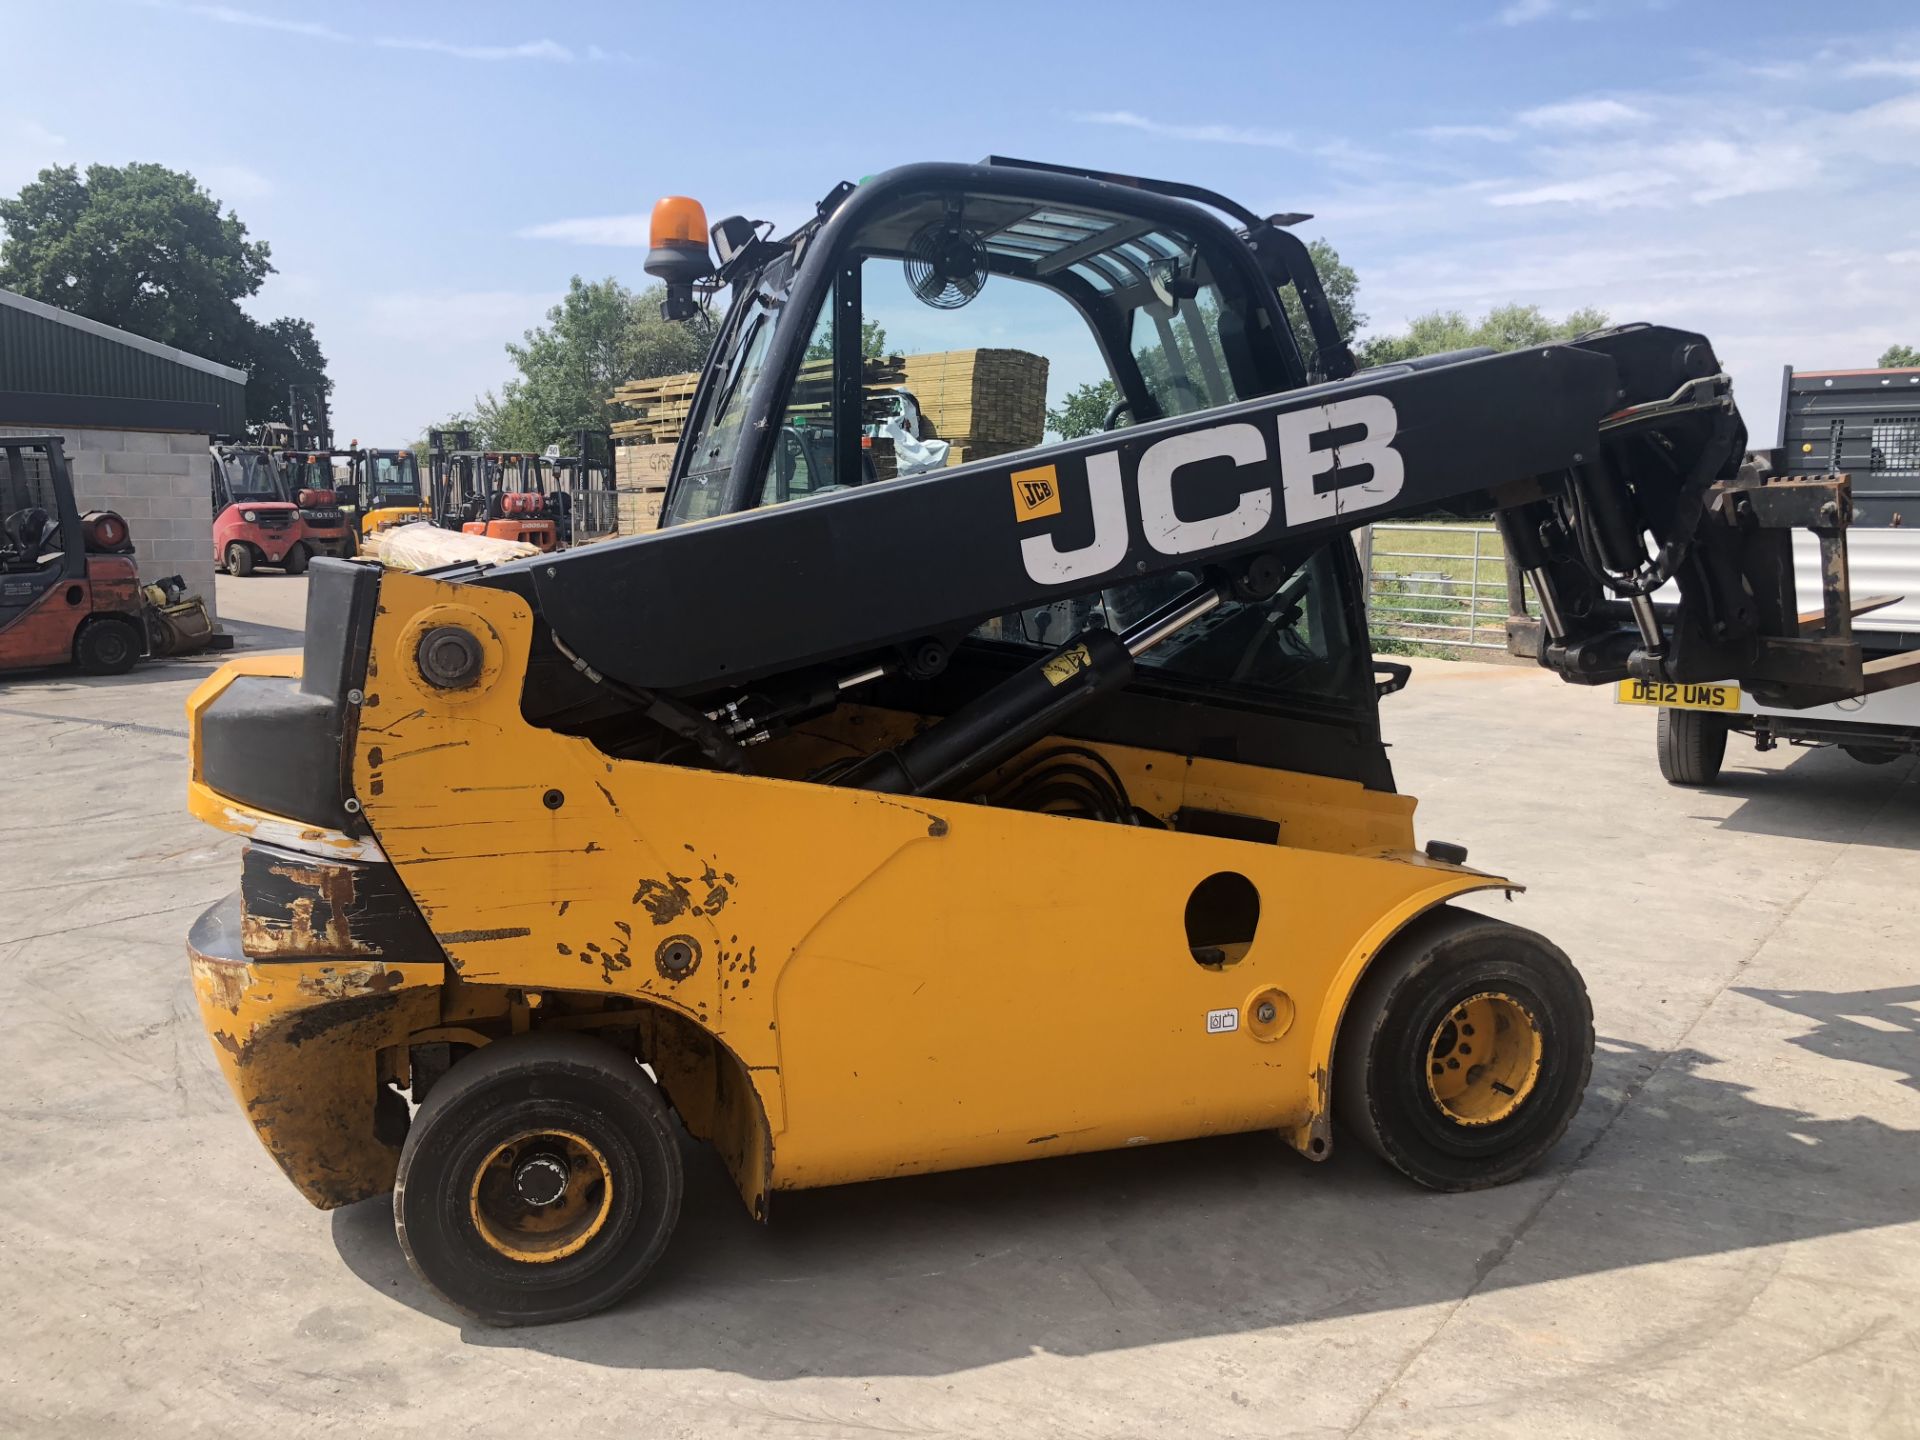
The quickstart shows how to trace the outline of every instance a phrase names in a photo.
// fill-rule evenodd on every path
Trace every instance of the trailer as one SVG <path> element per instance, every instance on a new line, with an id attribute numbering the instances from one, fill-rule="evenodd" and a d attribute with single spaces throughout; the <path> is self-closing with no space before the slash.
<path id="1" fill-rule="evenodd" d="M 1846 589 L 1866 668 L 1891 669 L 1920 649 L 1920 429 L 1920 368 L 1802 371 L 1784 367 L 1777 448 L 1749 456 L 1752 468 L 1783 477 L 1849 476 L 1852 514 L 1846 541 Z M 1730 735 L 1745 735 L 1763 752 L 1782 744 L 1836 747 L 1860 763 L 1881 765 L 1920 751 L 1920 692 L 1909 686 L 1870 691 L 1795 711 L 1768 704 L 1736 684 L 1659 685 L 1632 678 L 1615 687 L 1618 703 L 1659 706 L 1656 741 L 1661 774 L 1672 784 L 1702 786 L 1717 783 Z M 1798 530 L 1793 537 L 1794 588 L 1801 597 L 1822 593 L 1821 547 L 1812 534 Z"/>

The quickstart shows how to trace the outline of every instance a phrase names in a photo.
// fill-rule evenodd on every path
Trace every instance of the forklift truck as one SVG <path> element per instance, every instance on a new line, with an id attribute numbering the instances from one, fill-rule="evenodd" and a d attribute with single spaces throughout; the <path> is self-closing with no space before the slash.
<path id="1" fill-rule="evenodd" d="M 508 564 L 416 574 L 316 563 L 303 654 L 230 663 L 191 698 L 193 812 L 246 838 L 239 890 L 194 923 L 187 948 L 204 1021 L 240 1107 L 292 1184 L 321 1208 L 392 1192 L 399 1241 L 420 1278 L 487 1323 L 545 1322 L 597 1311 L 636 1287 L 670 1239 L 683 1190 L 677 1120 L 717 1151 L 758 1219 L 781 1191 L 1245 1131 L 1269 1131 L 1312 1162 L 1353 1142 L 1421 1186 L 1460 1191 L 1525 1175 L 1562 1137 L 1588 1083 L 1594 1028 L 1581 976 L 1553 942 L 1451 902 L 1520 888 L 1439 839 L 1420 844 L 1381 739 L 1378 705 L 1408 673 L 1370 656 L 1353 527 L 1441 506 L 1492 507 L 1543 603 L 1540 662 L 1575 684 L 1737 677 L 1778 703 L 1808 705 L 1866 684 L 1843 587 L 1826 586 L 1819 627 L 1798 624 L 1788 534 L 1807 525 L 1844 574 L 1846 479 L 1742 476 L 1743 425 L 1709 341 L 1671 328 L 1632 325 L 1504 355 L 1473 350 L 1358 371 L 1290 221 L 1189 185 L 999 160 L 909 166 L 833 190 L 791 236 L 672 197 L 657 206 L 648 264 L 675 319 L 732 292 L 670 481 L 662 530 Z M 1062 303 L 1101 354 L 1120 396 L 1104 433 L 883 482 L 862 464 L 861 290 L 905 286 L 915 302 L 952 314 L 986 290 Z M 783 420 L 808 352 L 832 357 L 831 395 L 804 483 L 781 464 Z"/>
<path id="2" fill-rule="evenodd" d="M 433 430 L 429 435 L 429 462 L 437 523 L 468 533 L 532 544 L 546 552 L 564 545 L 563 527 L 570 512 L 565 493 L 549 490 L 542 457 L 532 452 L 473 449 L 469 432 Z"/>
<path id="3" fill-rule="evenodd" d="M 329 443 L 282 450 L 277 455 L 287 491 L 298 507 L 304 545 L 309 558 L 322 555 L 344 558 L 356 554 L 355 530 L 347 514 L 335 465 L 347 465 L 350 475 L 359 462 L 357 448 L 335 449 Z"/>
<path id="4" fill-rule="evenodd" d="M 214 552 L 216 567 L 239 578 L 253 575 L 260 564 L 279 566 L 288 575 L 302 575 L 315 555 L 342 555 L 349 552 L 343 516 L 333 503 L 333 491 L 291 490 L 281 459 L 281 440 L 258 442 L 217 438 L 210 446 Z M 321 502 L 310 510 L 306 501 Z M 317 517 L 310 527 L 308 514 Z"/>
<path id="5" fill-rule="evenodd" d="M 378 529 L 431 517 L 431 510 L 421 486 L 418 458 L 411 449 L 356 448 L 349 489 L 354 509 L 356 539 L 362 539 Z"/>
<path id="6" fill-rule="evenodd" d="M 0 439 L 0 671 L 71 664 L 88 674 L 116 675 L 129 671 L 147 649 L 146 609 L 128 526 L 115 511 L 78 511 L 61 436 L 7 436 Z"/>

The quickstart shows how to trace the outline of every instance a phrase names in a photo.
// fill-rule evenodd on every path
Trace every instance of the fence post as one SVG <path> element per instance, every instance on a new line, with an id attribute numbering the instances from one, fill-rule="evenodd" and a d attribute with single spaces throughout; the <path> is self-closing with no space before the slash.
<path id="1" fill-rule="evenodd" d="M 1468 634 L 1469 643 L 1477 641 L 1479 625 L 1479 615 L 1478 606 L 1481 562 L 1481 550 L 1483 531 L 1477 527 L 1472 530 L 1474 545 L 1471 573 Z"/>

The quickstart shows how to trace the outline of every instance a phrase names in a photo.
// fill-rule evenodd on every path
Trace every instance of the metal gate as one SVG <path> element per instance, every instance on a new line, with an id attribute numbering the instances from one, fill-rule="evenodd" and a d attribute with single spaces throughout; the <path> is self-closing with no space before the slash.
<path id="1" fill-rule="evenodd" d="M 1509 595 L 1503 543 L 1495 526 L 1469 524 L 1375 524 L 1361 554 L 1366 557 L 1370 629 L 1374 636 L 1458 648 L 1506 650 Z"/>

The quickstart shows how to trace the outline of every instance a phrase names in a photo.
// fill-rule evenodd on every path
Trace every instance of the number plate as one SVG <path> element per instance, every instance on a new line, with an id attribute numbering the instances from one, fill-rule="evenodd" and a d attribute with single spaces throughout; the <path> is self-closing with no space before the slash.
<path id="1" fill-rule="evenodd" d="M 1730 683 L 1693 684 L 1656 683 L 1639 680 L 1626 680 L 1617 683 L 1615 698 L 1618 703 L 1698 710 L 1736 712 L 1740 709 L 1741 691 L 1737 685 Z"/>

